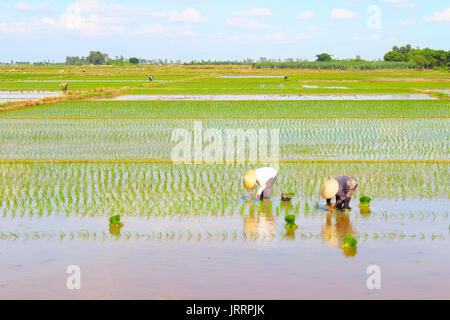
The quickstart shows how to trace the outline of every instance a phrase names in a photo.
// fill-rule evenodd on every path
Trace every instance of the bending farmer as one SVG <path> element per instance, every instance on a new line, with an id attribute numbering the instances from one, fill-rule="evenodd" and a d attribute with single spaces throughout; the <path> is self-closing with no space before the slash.
<path id="1" fill-rule="evenodd" d="M 245 175 L 243 179 L 244 186 L 248 190 L 252 190 L 248 200 L 248 202 L 252 199 L 254 192 L 254 188 L 256 184 L 260 187 L 256 193 L 256 199 L 270 199 L 273 187 L 279 173 L 275 169 L 268 167 L 264 167 L 257 169 L 253 170 L 249 170 Z"/>
<path id="2" fill-rule="evenodd" d="M 326 209 L 332 210 L 336 207 L 341 210 L 346 209 L 351 209 L 349 205 L 351 199 L 358 185 L 357 179 L 346 175 L 333 179 L 329 180 L 325 182 L 321 189 L 321 194 L 327 201 Z M 337 201 L 331 206 L 331 199 L 335 196 Z"/>

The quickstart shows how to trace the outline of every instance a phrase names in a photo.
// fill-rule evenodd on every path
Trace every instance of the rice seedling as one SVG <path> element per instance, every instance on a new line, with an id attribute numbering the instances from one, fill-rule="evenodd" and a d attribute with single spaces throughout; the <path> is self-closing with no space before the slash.
<path id="1" fill-rule="evenodd" d="M 285 229 L 288 231 L 293 231 L 297 229 L 298 227 L 295 223 L 295 215 L 293 215 L 287 214 L 284 219 L 286 223 L 285 225 Z"/>

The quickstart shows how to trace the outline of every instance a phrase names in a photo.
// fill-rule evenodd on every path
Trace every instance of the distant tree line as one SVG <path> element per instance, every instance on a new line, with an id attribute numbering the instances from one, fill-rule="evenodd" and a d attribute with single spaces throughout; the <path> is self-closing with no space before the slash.
<path id="1" fill-rule="evenodd" d="M 342 70 L 367 70 L 390 69 L 410 69 L 417 68 L 417 65 L 411 62 L 400 62 L 378 61 L 368 61 L 353 59 L 349 59 L 347 60 L 317 61 L 305 61 L 283 62 L 272 62 L 274 61 L 259 62 L 254 64 L 255 68 L 260 68 L 299 69 L 308 69 L 325 70 L 329 69 Z"/>
<path id="2" fill-rule="evenodd" d="M 135 57 L 131 57 L 127 59 L 122 56 L 118 57 L 117 55 L 114 59 L 109 58 L 108 54 L 97 51 L 91 51 L 87 57 L 69 56 L 66 57 L 66 65 L 70 66 L 77 65 L 113 65 L 117 66 L 136 65 L 141 64 L 139 65 L 159 64 L 157 65 L 181 64 L 181 60 L 156 59 L 150 60 Z"/>
<path id="3" fill-rule="evenodd" d="M 46 60 L 37 62 L 23 61 L 16 61 L 12 60 L 9 62 L 0 62 L 0 65 L 10 65 L 29 66 L 47 66 L 54 65 L 52 66 L 60 65 L 64 65 L 64 63 L 55 62 L 55 61 Z"/>
<path id="4" fill-rule="evenodd" d="M 429 69 L 434 69 L 438 68 L 449 69 L 450 65 L 450 51 L 440 50 L 435 50 L 427 48 L 423 49 L 418 48 L 414 49 L 413 50 L 410 44 L 402 47 L 394 46 L 392 50 L 388 52 L 384 55 L 384 61 L 367 61 L 362 59 L 359 55 L 354 59 L 347 59 L 343 60 L 333 59 L 331 55 L 327 53 L 316 54 L 316 61 L 312 61 L 287 59 L 283 61 L 279 61 L 263 59 L 253 64 L 256 68 L 279 68 L 334 69 L 359 69 L 363 70 L 384 69 L 426 68 Z"/>
<path id="5" fill-rule="evenodd" d="M 450 69 L 450 51 L 428 49 L 412 48 L 410 44 L 400 47 L 396 46 L 384 55 L 384 60 L 370 61 L 364 60 L 358 55 L 353 59 L 335 59 L 328 53 L 321 53 L 316 55 L 316 61 L 311 61 L 291 58 L 283 59 L 270 59 L 265 57 L 261 57 L 257 60 L 250 59 L 236 60 L 194 60 L 182 63 L 181 60 L 155 59 L 149 60 L 135 57 L 131 57 L 127 59 L 122 56 L 117 56 L 113 59 L 106 54 L 99 51 L 91 51 L 87 57 L 69 56 L 66 57 L 65 65 L 69 66 L 84 65 L 113 65 L 117 66 L 144 65 L 214 65 L 250 65 L 256 68 L 293 68 L 316 69 L 358 69 L 363 70 L 386 69 L 424 68 L 433 69 L 437 68 Z M 53 65 L 64 65 L 64 63 L 58 63 L 43 60 L 45 61 L 31 63 L 29 62 L 11 61 L 11 63 L 0 63 L 4 65 L 36 65 L 40 66 Z"/>
<path id="6" fill-rule="evenodd" d="M 430 48 L 420 49 L 418 46 L 416 49 L 412 49 L 411 45 L 410 44 L 400 47 L 394 46 L 393 49 L 384 55 L 384 60 L 394 62 L 409 62 L 413 63 L 422 68 L 426 68 L 431 69 L 438 67 L 448 68 L 450 64 L 450 51 L 428 49 Z"/>
<path id="7" fill-rule="evenodd" d="M 256 62 L 252 59 L 244 59 L 242 60 L 228 60 L 224 61 L 220 60 L 202 60 L 196 61 L 198 60 L 193 60 L 189 62 L 185 62 L 184 65 L 250 65 Z"/>
<path id="8" fill-rule="evenodd" d="M 84 65 L 88 64 L 93 65 L 106 65 L 108 60 L 108 55 L 99 51 L 91 51 L 87 57 L 69 56 L 66 57 L 66 65 Z"/>

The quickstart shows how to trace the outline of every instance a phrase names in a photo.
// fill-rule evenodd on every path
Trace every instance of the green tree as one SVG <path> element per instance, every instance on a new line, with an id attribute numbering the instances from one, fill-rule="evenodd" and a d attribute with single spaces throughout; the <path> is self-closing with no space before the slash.
<path id="1" fill-rule="evenodd" d="M 86 62 L 85 61 L 84 57 L 72 56 L 67 56 L 66 59 L 66 65 L 70 66 L 71 65 L 82 65 Z"/>
<path id="2" fill-rule="evenodd" d="M 87 57 L 86 60 L 89 64 L 96 65 L 101 65 L 106 63 L 108 55 L 106 54 L 104 54 L 99 51 L 91 51 Z"/>
<path id="3" fill-rule="evenodd" d="M 403 54 L 399 52 L 392 50 L 394 51 L 390 51 L 384 55 L 384 60 L 387 61 L 398 62 L 403 61 L 407 61 L 406 56 Z"/>
<path id="4" fill-rule="evenodd" d="M 135 57 L 131 57 L 130 59 L 129 57 L 129 62 L 133 64 L 137 64 L 135 65 L 139 64 L 139 59 Z"/>
<path id="5" fill-rule="evenodd" d="M 408 59 L 409 61 L 414 63 L 422 68 L 425 68 L 427 65 L 427 59 L 423 55 L 412 52 L 411 51 L 408 55 Z"/>
<path id="6" fill-rule="evenodd" d="M 396 46 L 393 47 L 392 51 L 400 53 L 404 55 L 405 55 L 412 51 L 412 48 L 410 44 L 405 45 L 407 46 L 403 46 L 399 48 Z"/>
<path id="7" fill-rule="evenodd" d="M 317 58 L 316 61 L 332 61 L 332 56 L 330 54 L 326 53 L 321 53 L 323 54 L 317 54 L 316 57 Z"/>

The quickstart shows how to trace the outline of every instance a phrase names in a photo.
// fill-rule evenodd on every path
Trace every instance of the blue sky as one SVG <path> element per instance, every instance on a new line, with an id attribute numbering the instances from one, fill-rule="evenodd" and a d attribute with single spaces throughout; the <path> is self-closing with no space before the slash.
<path id="1" fill-rule="evenodd" d="M 338 58 L 352 58 L 358 54 L 364 59 L 379 59 L 394 45 L 410 43 L 414 46 L 450 50 L 450 5 L 448 1 L 440 0 L 427 1 L 421 0 L 322 0 L 318 1 L 290 0 L 269 1 L 265 0 L 147 0 L 122 1 L 112 0 L 46 1 L 34 0 L 22 1 L 0 0 L 0 61 L 39 61 L 45 59 L 64 61 L 67 55 L 86 56 L 90 50 L 99 50 L 113 57 L 122 55 L 126 57 L 135 56 L 149 59 L 162 58 L 188 60 L 195 59 L 235 59 L 267 57 L 272 58 L 299 58 L 312 60 L 317 53 L 327 52 Z"/>

